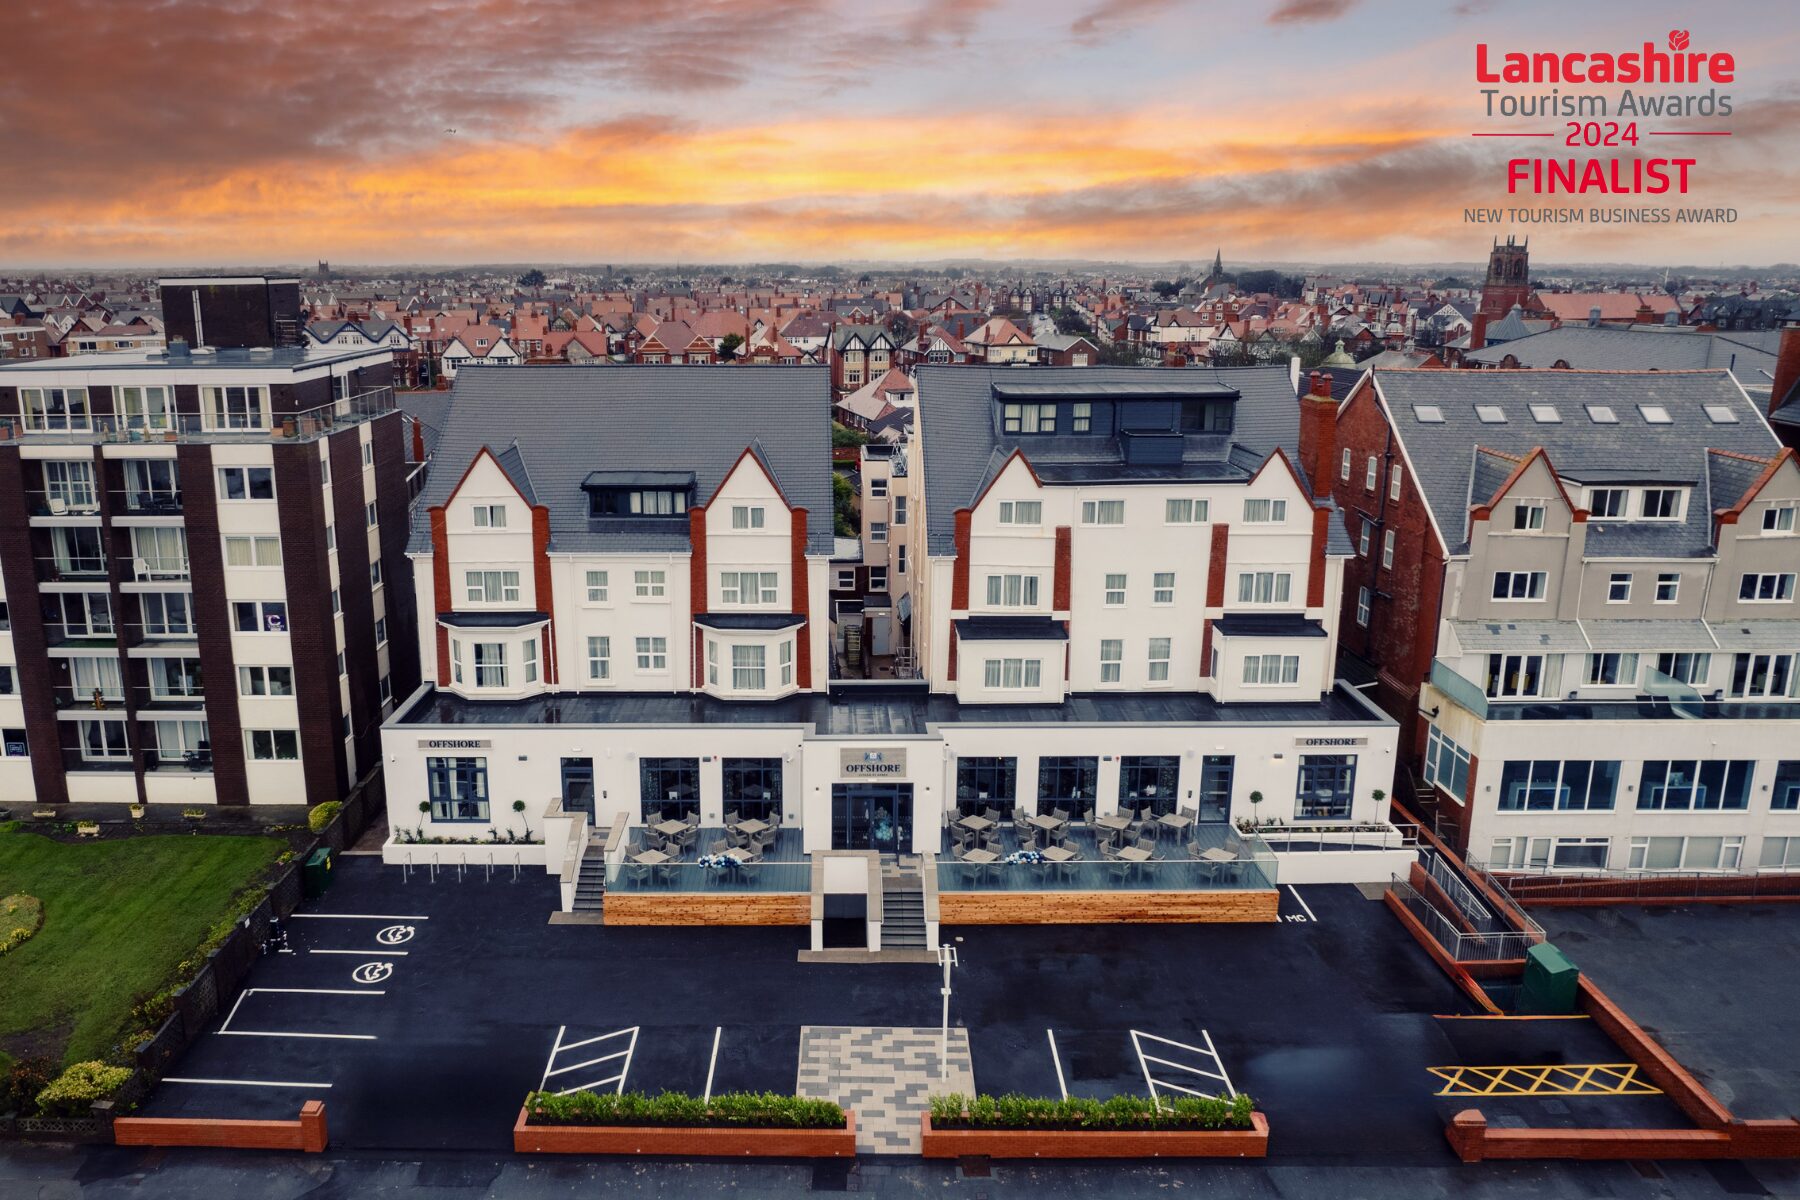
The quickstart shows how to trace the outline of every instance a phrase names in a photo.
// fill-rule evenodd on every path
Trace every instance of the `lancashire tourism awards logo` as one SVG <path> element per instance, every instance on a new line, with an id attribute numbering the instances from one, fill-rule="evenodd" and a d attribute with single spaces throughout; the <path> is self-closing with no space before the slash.
<path id="1" fill-rule="evenodd" d="M 1727 88 L 1737 81 L 1737 62 L 1730 52 L 1694 50 L 1689 29 L 1667 32 L 1666 50 L 1649 41 L 1625 50 L 1539 51 L 1497 50 L 1484 42 L 1475 46 L 1475 73 L 1484 119 L 1497 127 L 1475 130 L 1472 138 L 1550 141 L 1561 153 L 1508 156 L 1504 163 L 1507 196 L 1688 196 L 1703 179 L 1702 149 L 1708 139 L 1729 139 L 1733 100 Z M 1736 209 L 1713 207 L 1476 207 L 1464 208 L 1464 222 L 1586 224 L 1733 222 Z M 1685 127 L 1695 119 L 1705 127 Z"/>

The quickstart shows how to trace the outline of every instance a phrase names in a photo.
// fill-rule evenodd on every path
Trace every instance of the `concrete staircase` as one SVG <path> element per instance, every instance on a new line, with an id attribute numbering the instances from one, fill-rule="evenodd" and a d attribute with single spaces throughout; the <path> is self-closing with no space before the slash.
<path id="1" fill-rule="evenodd" d="M 927 951 L 923 898 L 923 884 L 919 867 L 915 859 L 912 866 L 901 863 L 885 866 L 883 871 L 882 922 L 881 942 L 883 950 Z"/>
<path id="2" fill-rule="evenodd" d="M 606 865 L 603 857 L 597 851 L 591 850 L 589 854 L 583 857 L 576 885 L 573 907 L 574 912 L 600 912 L 603 908 L 606 873 Z"/>

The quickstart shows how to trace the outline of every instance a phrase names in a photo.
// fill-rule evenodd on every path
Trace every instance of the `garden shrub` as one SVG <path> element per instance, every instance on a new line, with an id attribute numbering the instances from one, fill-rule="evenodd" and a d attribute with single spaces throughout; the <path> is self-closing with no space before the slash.
<path id="1" fill-rule="evenodd" d="M 846 1125 L 843 1108 L 831 1101 L 774 1093 L 721 1093 L 708 1100 L 669 1091 L 651 1097 L 634 1091 L 620 1094 L 580 1091 L 564 1095 L 536 1091 L 526 1098 L 529 1123 L 542 1125 L 643 1126 L 762 1128 L 841 1129 Z"/>
<path id="2" fill-rule="evenodd" d="M 131 1070 L 125 1067 L 109 1065 L 99 1060 L 73 1063 L 36 1097 L 39 1115 L 47 1117 L 86 1117 L 94 1102 L 110 1098 L 131 1078 Z"/>
<path id="3" fill-rule="evenodd" d="M 45 1057 L 27 1057 L 14 1062 L 0 1083 L 0 1113 L 32 1112 L 38 1095 L 51 1084 L 56 1074 L 55 1062 Z"/>
<path id="4" fill-rule="evenodd" d="M 5 953 L 23 944 L 37 933 L 43 922 L 43 905 L 37 897 L 22 893 L 17 893 L 0 900 L 0 955 Z"/>
<path id="5" fill-rule="evenodd" d="M 326 801 L 315 806 L 309 811 L 307 821 L 309 831 L 320 835 L 341 810 L 343 805 L 338 801 Z"/>
<path id="6" fill-rule="evenodd" d="M 996 1129 L 1080 1131 L 1227 1130 L 1251 1128 L 1252 1099 L 1242 1093 L 1229 1098 L 1183 1097 L 1162 1100 L 1160 1104 L 1145 1097 L 1118 1095 L 1102 1100 L 1080 1097 L 1061 1099 L 1008 1094 L 997 1097 L 986 1095 L 970 1097 L 954 1093 L 930 1097 L 929 1105 L 934 1129 Z"/>

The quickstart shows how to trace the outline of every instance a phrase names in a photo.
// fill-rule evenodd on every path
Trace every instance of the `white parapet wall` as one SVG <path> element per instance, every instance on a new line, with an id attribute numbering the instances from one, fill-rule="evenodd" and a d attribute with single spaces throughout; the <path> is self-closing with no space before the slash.
<path id="1" fill-rule="evenodd" d="M 1355 883 L 1386 883 L 1396 875 L 1404 878 L 1417 858 L 1417 852 L 1409 848 L 1381 850 L 1376 849 L 1284 851 L 1277 848 L 1275 855 L 1278 884 Z"/>

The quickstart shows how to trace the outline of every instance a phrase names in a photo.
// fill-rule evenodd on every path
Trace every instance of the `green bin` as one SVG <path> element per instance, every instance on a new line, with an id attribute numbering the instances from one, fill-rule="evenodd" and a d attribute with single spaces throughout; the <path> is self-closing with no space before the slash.
<path id="1" fill-rule="evenodd" d="M 1519 998 L 1519 1011 L 1526 1014 L 1561 1015 L 1575 1013 L 1577 1005 L 1579 969 L 1554 946 L 1546 942 L 1532 946 L 1527 952 L 1524 975 Z"/>
<path id="2" fill-rule="evenodd" d="M 328 847 L 321 847 L 313 852 L 304 862 L 302 869 L 303 895 L 308 899 L 321 897 L 331 882 L 333 865 L 331 852 Z"/>

